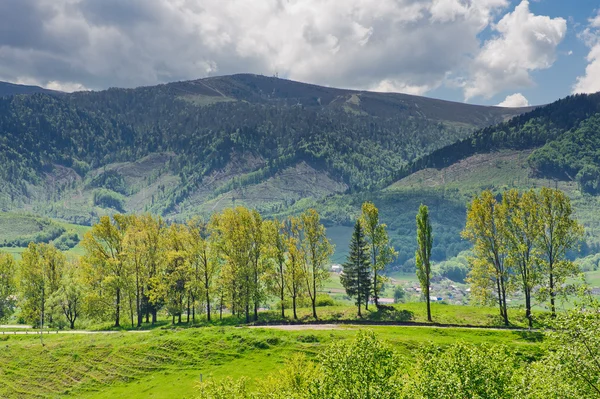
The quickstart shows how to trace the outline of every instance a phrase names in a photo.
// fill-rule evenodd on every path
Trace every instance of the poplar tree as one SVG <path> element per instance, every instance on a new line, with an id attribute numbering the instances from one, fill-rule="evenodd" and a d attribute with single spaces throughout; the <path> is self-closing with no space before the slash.
<path id="1" fill-rule="evenodd" d="M 367 244 L 370 258 L 370 274 L 372 278 L 370 285 L 375 305 L 379 307 L 379 298 L 384 286 L 385 278 L 381 274 L 390 263 L 396 258 L 398 254 L 390 244 L 386 225 L 379 222 L 379 212 L 376 206 L 370 202 L 365 202 L 362 206 L 362 212 L 359 220 L 362 226 Z M 368 306 L 368 297 L 365 305 Z"/>
<path id="2" fill-rule="evenodd" d="M 216 252 L 215 247 L 211 241 L 210 232 L 210 227 L 205 223 L 199 220 L 193 220 L 188 223 L 189 235 L 189 242 L 188 247 L 189 255 L 188 255 L 194 282 L 195 288 L 192 292 L 193 296 L 203 295 L 206 306 L 207 321 L 211 321 L 211 311 L 212 299 L 215 293 L 215 284 L 219 271 L 219 260 Z M 192 315 L 195 316 L 194 310 Z"/>
<path id="3" fill-rule="evenodd" d="M 570 200 L 562 191 L 545 187 L 540 190 L 538 203 L 542 231 L 538 238 L 541 256 L 541 264 L 545 281 L 538 293 L 540 300 L 550 300 L 552 316 L 555 317 L 556 313 L 555 300 L 567 278 L 574 275 L 578 272 L 576 265 L 566 258 L 567 251 L 574 249 L 583 238 L 584 229 L 574 218 Z"/>
<path id="4" fill-rule="evenodd" d="M 486 190 L 472 200 L 468 207 L 466 225 L 461 235 L 472 242 L 474 256 L 469 260 L 471 270 L 468 277 L 472 288 L 472 295 L 481 302 L 489 302 L 493 297 L 499 307 L 500 313 L 505 325 L 510 325 L 507 310 L 507 295 L 511 288 L 509 280 L 511 273 L 509 266 L 506 262 L 507 254 L 506 236 L 503 232 L 505 220 L 501 204 L 499 204 L 491 191 Z"/>
<path id="5" fill-rule="evenodd" d="M 82 244 L 85 251 L 85 259 L 90 266 L 91 277 L 92 283 L 102 296 L 107 295 L 114 295 L 114 300 L 113 304 L 114 308 L 115 327 L 120 327 L 121 303 L 124 291 L 127 286 L 127 279 L 131 276 L 127 274 L 123 244 L 127 230 L 133 220 L 130 216 L 115 214 L 112 219 L 108 216 L 101 217 L 99 222 L 85 235 Z"/>
<path id="6" fill-rule="evenodd" d="M 533 328 L 532 309 L 532 293 L 535 286 L 540 282 L 541 275 L 537 244 L 541 231 L 541 218 L 538 210 L 537 195 L 531 190 L 520 195 L 518 191 L 513 189 L 503 194 L 503 200 L 501 208 L 501 216 L 505 221 L 503 231 L 506 237 L 507 253 L 507 261 L 511 268 L 516 272 L 513 278 L 517 279 L 525 297 L 526 316 L 530 328 Z"/>
<path id="7" fill-rule="evenodd" d="M 61 279 L 59 288 L 54 294 L 51 299 L 54 304 L 58 307 L 69 323 L 70 328 L 74 330 L 76 320 L 80 317 L 83 311 L 84 288 L 81 279 L 81 266 L 78 259 L 71 259 L 66 262 Z"/>
<path id="8" fill-rule="evenodd" d="M 288 255 L 288 250 L 285 223 L 275 219 L 264 223 L 266 248 L 266 251 L 271 262 L 267 272 L 269 276 L 268 281 L 269 288 L 272 294 L 277 296 L 280 301 L 281 313 L 281 317 L 285 319 L 285 298 L 287 273 L 286 266 L 286 259 Z"/>
<path id="9" fill-rule="evenodd" d="M 50 299 L 55 292 L 59 289 L 62 276 L 66 261 L 65 255 L 50 244 L 38 244 L 32 242 L 22 254 L 22 259 L 20 263 L 19 277 L 20 281 L 19 287 L 20 291 L 21 309 L 25 319 L 33 324 L 39 323 L 43 326 L 47 320 L 52 324 L 53 304 Z"/>
<path id="10" fill-rule="evenodd" d="M 315 209 L 310 209 L 301 215 L 303 235 L 303 249 L 307 260 L 304 264 L 303 274 L 306 282 L 306 287 L 312 306 L 313 317 L 317 320 L 316 302 L 317 291 L 329 277 L 329 273 L 325 268 L 325 264 L 329 259 L 333 252 L 333 246 L 327 238 L 325 228 L 320 222 L 319 215 Z"/>
<path id="11" fill-rule="evenodd" d="M 417 242 L 416 261 L 417 275 L 420 282 L 421 288 L 425 296 L 427 307 L 427 315 L 428 321 L 432 322 L 430 304 L 430 289 L 431 267 L 430 261 L 432 245 L 432 230 L 429 218 L 428 207 L 422 204 L 421 205 L 416 217 L 417 231 Z"/>
<path id="12" fill-rule="evenodd" d="M 16 303 L 16 298 L 17 288 L 16 284 L 17 264 L 13 256 L 8 253 L 0 252 L 0 321 L 6 320 L 14 311 Z"/>
<path id="13" fill-rule="evenodd" d="M 343 273 L 340 278 L 341 283 L 344 287 L 348 296 L 356 298 L 356 304 L 358 308 L 358 316 L 362 318 L 361 306 L 367 303 L 371 289 L 371 282 L 369 270 L 370 266 L 368 250 L 367 244 L 361 223 L 358 220 L 355 225 L 349 248 L 349 253 L 346 261 L 343 266 Z"/>
<path id="14" fill-rule="evenodd" d="M 286 259 L 285 269 L 286 271 L 285 285 L 292 302 L 293 315 L 294 319 L 298 319 L 297 314 L 297 303 L 300 298 L 304 297 L 306 290 L 304 274 L 306 261 L 307 258 L 302 245 L 302 231 L 301 227 L 302 223 L 300 218 L 292 217 L 285 222 L 285 234 L 287 251 L 288 255 Z"/>

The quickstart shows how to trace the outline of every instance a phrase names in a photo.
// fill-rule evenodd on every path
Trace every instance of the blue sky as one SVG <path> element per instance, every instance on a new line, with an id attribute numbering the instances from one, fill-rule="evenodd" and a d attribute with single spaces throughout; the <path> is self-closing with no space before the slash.
<path id="1" fill-rule="evenodd" d="M 586 58 L 591 50 L 580 36 L 589 25 L 589 20 L 597 15 L 600 8 L 600 2 L 591 0 L 542 0 L 530 2 L 530 10 L 536 15 L 546 15 L 552 18 L 564 18 L 567 22 L 567 30 L 565 38 L 557 47 L 557 58 L 554 64 L 548 69 L 538 70 L 531 73 L 535 84 L 531 87 L 524 87 L 517 90 L 525 96 L 531 104 L 545 104 L 572 94 L 576 78 L 585 74 L 585 70 L 588 63 Z M 447 99 L 455 101 L 462 101 L 463 97 L 459 91 L 442 87 L 426 94 L 429 96 Z M 507 95 L 514 94 L 515 90 L 506 90 L 488 99 L 479 97 L 470 101 L 480 104 L 494 105 L 500 103 Z M 494 32 L 489 27 L 479 35 L 480 40 L 485 41 L 494 37 Z M 515 8 L 521 2 L 512 0 L 510 7 Z"/>
<path id="2" fill-rule="evenodd" d="M 0 5 L 0 80 L 41 86 L 64 91 L 105 89 L 109 87 L 133 87 L 237 73 L 254 73 L 334 87 L 399 92 L 480 104 L 515 106 L 547 103 L 576 92 L 600 92 L 600 2 L 587 0 L 207 0 L 1 0 Z"/>

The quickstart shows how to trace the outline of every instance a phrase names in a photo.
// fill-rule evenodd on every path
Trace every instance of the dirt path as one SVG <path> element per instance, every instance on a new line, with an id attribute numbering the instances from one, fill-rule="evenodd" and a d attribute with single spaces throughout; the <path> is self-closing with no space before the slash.
<path id="1" fill-rule="evenodd" d="M 410 328 L 423 328 L 460 329 L 469 329 L 493 331 L 504 331 L 527 332 L 537 332 L 540 330 L 534 329 L 530 330 L 525 328 L 508 328 L 496 327 L 474 326 L 434 325 L 412 324 L 369 324 L 365 323 L 361 324 L 341 323 L 339 324 L 293 324 L 271 325 L 265 325 L 247 326 L 250 328 L 255 328 L 274 329 L 290 331 L 309 330 L 331 330 L 343 328 L 356 329 L 374 327 L 387 327 Z"/>
<path id="2" fill-rule="evenodd" d="M 340 329 L 341 326 L 336 324 L 298 324 L 296 325 L 277 325 L 255 326 L 250 326 L 250 328 L 255 328 L 274 329 L 290 331 L 311 330 L 329 330 Z"/>
<path id="3" fill-rule="evenodd" d="M 129 333 L 147 333 L 151 330 L 143 330 L 121 331 L 97 331 L 75 330 L 59 330 L 49 331 L 47 330 L 43 332 L 43 335 L 70 334 L 106 334 Z M 0 331 L 0 335 L 39 335 L 40 334 L 39 330 L 34 330 L 30 329 L 30 331 Z M 4 328 L 1 325 L 0 328 Z M 11 328 L 15 328 L 14 326 Z"/>

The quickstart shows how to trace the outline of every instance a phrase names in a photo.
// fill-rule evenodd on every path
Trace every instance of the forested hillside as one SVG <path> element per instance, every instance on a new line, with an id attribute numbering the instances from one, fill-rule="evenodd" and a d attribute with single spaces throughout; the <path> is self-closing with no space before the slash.
<path id="1" fill-rule="evenodd" d="M 117 212 L 147 211 L 174 219 L 185 219 L 197 214 L 205 215 L 236 203 L 250 206 L 268 214 L 280 213 L 298 202 L 322 199 L 335 194 L 375 191 L 390 184 L 395 172 L 408 163 L 441 147 L 467 137 L 478 128 L 500 122 L 528 110 L 473 106 L 406 95 L 342 90 L 253 75 L 236 75 L 149 87 L 51 95 L 39 94 L 0 97 L 0 204 L 4 210 L 26 209 L 79 224 L 90 224 L 103 214 Z"/>
<path id="2" fill-rule="evenodd" d="M 457 237 L 465 221 L 466 203 L 482 190 L 488 189 L 500 193 L 511 188 L 527 189 L 545 186 L 562 188 L 572 198 L 578 219 L 586 226 L 586 239 L 581 244 L 581 252 L 570 256 L 586 256 L 596 252 L 600 243 L 600 219 L 597 213 L 600 202 L 597 196 L 599 183 L 598 174 L 600 163 L 597 150 L 600 139 L 600 94 L 572 96 L 517 117 L 505 123 L 479 130 L 472 136 L 432 152 L 398 171 L 398 181 L 385 189 L 373 194 L 371 199 L 383 209 L 389 212 L 388 218 L 394 214 L 401 215 L 395 218 L 398 229 L 392 232 L 392 238 L 395 244 L 408 249 L 400 259 L 406 269 L 412 269 L 411 255 L 414 251 L 414 219 L 420 201 L 431 206 L 435 237 L 432 257 L 439 262 L 456 256 L 459 252 L 468 248 L 468 244 Z M 352 198 L 340 197 L 339 201 L 349 214 L 355 203 Z"/>
<path id="3" fill-rule="evenodd" d="M 452 258 L 470 246 L 458 237 L 464 224 L 465 205 L 479 190 L 559 186 L 571 196 L 578 216 L 588 229 L 582 255 L 590 253 L 600 241 L 600 223 L 594 210 L 598 204 L 595 195 L 600 187 L 599 124 L 600 95 L 572 96 L 538 109 L 508 109 L 467 105 L 400 94 L 374 93 L 335 89 L 254 75 L 236 75 L 149 87 L 54 95 L 40 94 L 0 97 L 0 204 L 5 211 L 21 209 L 73 223 L 90 225 L 103 215 L 118 212 L 149 212 L 179 221 L 209 214 L 237 204 L 256 209 L 268 217 L 298 214 L 312 206 L 319 210 L 338 249 L 333 260 L 342 261 L 353 223 L 363 201 L 375 201 L 390 229 L 391 240 L 400 254 L 396 265 L 412 271 L 414 248 L 414 217 L 421 202 L 429 206 L 434 230 L 433 260 L 439 262 Z"/>

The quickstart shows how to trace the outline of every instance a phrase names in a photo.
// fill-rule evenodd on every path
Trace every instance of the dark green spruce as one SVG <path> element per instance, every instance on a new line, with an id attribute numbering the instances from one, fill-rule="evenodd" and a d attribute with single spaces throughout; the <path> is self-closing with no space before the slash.
<path id="1" fill-rule="evenodd" d="M 359 222 L 357 220 L 350 243 L 349 254 L 346 261 L 343 266 L 343 273 L 340 278 L 340 280 L 345 289 L 348 296 L 355 298 L 358 309 L 358 316 L 362 318 L 361 306 L 366 305 L 369 297 L 370 289 L 370 266 L 368 250 L 363 230 Z"/>

